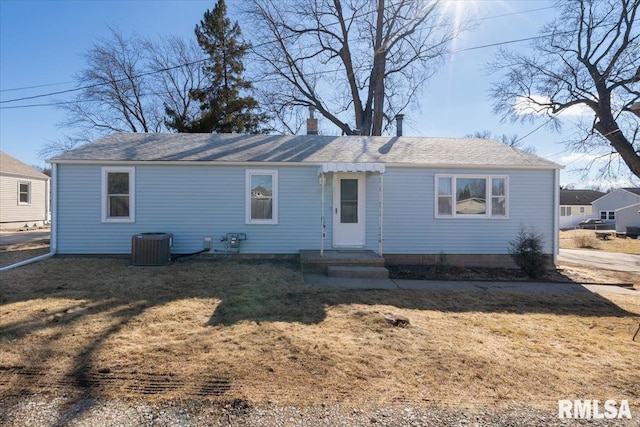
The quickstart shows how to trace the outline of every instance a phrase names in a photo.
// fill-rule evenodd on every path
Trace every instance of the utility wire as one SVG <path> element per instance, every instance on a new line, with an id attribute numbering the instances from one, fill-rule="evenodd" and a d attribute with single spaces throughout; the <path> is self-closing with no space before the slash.
<path id="1" fill-rule="evenodd" d="M 208 58 L 201 59 L 187 63 L 181 64 L 171 67 L 166 67 L 162 69 L 146 72 L 130 77 L 126 77 L 114 80 L 104 83 L 97 83 L 77 88 L 36 95 L 2 101 L 0 103 L 7 103 L 33 99 L 68 93 L 86 89 L 89 89 L 109 84 L 118 83 L 129 80 L 132 78 L 138 78 L 163 72 L 165 72 L 206 61 Z"/>
<path id="2" fill-rule="evenodd" d="M 36 95 L 1 101 L 0 104 L 10 103 L 51 96 L 74 92 L 110 84 L 119 83 L 130 79 L 127 77 L 123 78 L 103 83 L 97 83 L 76 88 Z M 549 37 L 553 35 L 566 34 L 576 31 L 567 31 L 569 32 L 554 33 L 526 38 L 506 41 L 459 49 L 452 51 L 453 54 L 486 48 L 499 46 Z M 204 62 L 209 58 L 205 58 L 187 63 L 139 74 L 132 78 L 138 78 L 169 71 L 180 68 Z M 19 106 L 0 106 L 0 109 L 19 108 L 46 106 L 56 105 L 56 103 L 48 104 L 31 104 Z M 341 70 L 335 69 L 306 73 L 309 75 L 315 75 L 333 73 Z M 264 79 L 259 82 L 267 81 L 270 79 Z M 271 80 L 277 80 L 276 78 Z"/>
<path id="3" fill-rule="evenodd" d="M 0 103 L 7 103 L 56 95 L 87 89 L 109 83 L 101 83 L 97 84 L 76 88 L 26 97 L 19 98 L 2 101 Z M 554 6 L 539 8 L 504 14 L 486 17 L 469 19 L 467 22 L 472 22 L 483 21 L 520 14 L 524 14 L 544 10 L 553 9 Z M 1 89 L 0 93 L 14 91 L 69 84 L 75 82 L 61 82 L 59 83 L 53 83 L 37 85 L 6 89 Z M 182 64 L 178 66 L 146 73 L 134 77 L 140 77 L 156 73 L 163 72 L 197 63 L 206 61 L 206 58 L 192 63 Z M 481 46 L 457 50 L 452 53 L 463 52 L 469 50 L 479 49 L 496 45 L 500 45 L 500 43 L 491 45 Z M 515 40 L 502 43 L 507 44 L 530 40 L 537 38 L 547 37 L 545 36 L 537 36 L 537 37 Z M 253 49 L 275 43 L 274 41 L 266 41 L 250 47 Z M 349 19 L 356 19 L 375 12 L 373 11 L 359 15 L 355 15 Z M 287 38 L 298 37 L 295 34 L 290 36 L 286 36 Z M 118 82 L 125 80 L 127 78 L 113 81 Z M 326 24 L 329 25 L 335 25 L 338 23 Z"/>

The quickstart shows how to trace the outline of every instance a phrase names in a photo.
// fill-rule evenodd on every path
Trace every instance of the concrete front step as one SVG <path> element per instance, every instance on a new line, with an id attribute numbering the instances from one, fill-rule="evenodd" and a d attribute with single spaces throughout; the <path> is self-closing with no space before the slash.
<path id="1" fill-rule="evenodd" d="M 332 250 L 324 251 L 324 255 L 320 257 L 320 251 L 314 250 L 300 250 L 300 259 L 302 270 L 305 274 L 312 273 L 327 274 L 327 270 L 329 266 L 367 267 L 384 267 L 385 263 L 385 259 L 372 252 L 367 250 L 343 251 Z"/>
<path id="2" fill-rule="evenodd" d="M 353 266 L 329 265 L 327 268 L 327 276 L 330 277 L 363 278 L 382 279 L 389 279 L 389 272 L 385 267 L 375 266 Z"/>

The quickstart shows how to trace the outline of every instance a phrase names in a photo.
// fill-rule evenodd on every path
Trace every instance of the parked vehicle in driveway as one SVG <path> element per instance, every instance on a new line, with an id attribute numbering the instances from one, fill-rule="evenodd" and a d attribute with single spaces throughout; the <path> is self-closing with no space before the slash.
<path id="1" fill-rule="evenodd" d="M 600 219 L 589 219 L 584 221 L 583 221 L 578 224 L 581 229 L 606 229 L 610 228 L 610 225 L 608 221 Z"/>

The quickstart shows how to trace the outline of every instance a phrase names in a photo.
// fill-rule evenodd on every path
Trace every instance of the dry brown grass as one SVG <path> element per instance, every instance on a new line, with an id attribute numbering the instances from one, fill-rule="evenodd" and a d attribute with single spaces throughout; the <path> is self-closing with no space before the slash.
<path id="1" fill-rule="evenodd" d="M 560 263 L 556 272 L 576 283 L 589 284 L 616 284 L 633 285 L 636 290 L 640 290 L 640 275 L 634 272 L 624 272 L 594 268 L 586 265 L 566 263 Z"/>
<path id="2" fill-rule="evenodd" d="M 0 245 L 0 267 L 3 267 L 48 253 L 50 249 L 49 239 L 43 239 L 43 240 L 31 243 L 26 243 L 7 245 Z"/>
<path id="3" fill-rule="evenodd" d="M 630 341 L 640 321 L 640 296 L 605 298 L 595 294 L 562 295 L 359 290 L 304 286 L 298 266 L 285 263 L 255 263 L 194 260 L 159 268 L 129 267 L 123 259 L 56 258 L 3 273 L 0 299 L 0 395 L 16 396 L 26 392 L 61 391 L 92 396 L 156 399 L 176 398 L 245 400 L 250 403 L 309 404 L 336 402 L 365 406 L 397 403 L 475 405 L 530 405 L 555 410 L 559 398 L 626 398 L 635 408 L 640 402 L 638 359 L 640 341 Z M 379 313 L 396 313 L 411 319 L 410 328 L 390 327 Z"/>
<path id="4" fill-rule="evenodd" d="M 609 252 L 636 254 L 640 254 L 640 240 L 634 239 L 612 238 L 609 240 L 596 239 L 594 230 L 588 230 L 577 229 L 573 230 L 560 231 L 560 248 L 565 249 L 570 249 L 591 248 Z"/>

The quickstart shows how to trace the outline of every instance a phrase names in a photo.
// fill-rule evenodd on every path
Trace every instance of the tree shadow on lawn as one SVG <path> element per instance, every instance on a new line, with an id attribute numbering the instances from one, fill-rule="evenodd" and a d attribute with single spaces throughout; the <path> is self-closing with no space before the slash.
<path id="1" fill-rule="evenodd" d="M 71 305 L 60 310 L 68 319 L 80 321 L 84 315 L 143 302 L 147 308 L 189 298 L 213 298 L 219 300 L 212 313 L 209 325 L 232 325 L 242 321 L 269 322 L 295 322 L 305 324 L 315 324 L 325 320 L 327 307 L 351 304 L 386 305 L 404 309 L 429 310 L 458 313 L 469 312 L 525 314 L 534 313 L 586 316 L 637 317 L 638 314 L 626 311 L 602 296 L 591 292 L 577 293 L 460 292 L 409 290 L 348 289 L 329 286 L 305 286 L 298 264 L 291 261 L 231 261 L 192 259 L 161 267 L 130 267 L 127 260 L 110 258 L 55 258 L 45 261 L 5 272 L 1 280 L 8 285 L 0 288 L 0 305 L 46 298 L 81 300 L 80 309 Z M 0 330 L 0 334 L 22 334 L 45 326 L 37 317 L 14 324 L 6 323 Z M 47 312 L 49 317 L 57 312 Z"/>
<path id="2" fill-rule="evenodd" d="M 56 424 L 63 425 L 91 408 L 90 400 L 104 395 L 96 375 L 102 368 L 95 365 L 95 356 L 105 342 L 147 311 L 174 302 L 191 299 L 211 299 L 211 316 L 207 323 L 210 327 L 230 326 L 245 322 L 285 322 L 311 325 L 324 322 L 328 308 L 352 304 L 389 306 L 393 308 L 458 313 L 464 312 L 572 315 L 584 317 L 639 317 L 597 294 L 592 293 L 558 294 L 418 291 L 414 290 L 355 290 L 324 286 L 305 286 L 298 264 L 293 262 L 232 262 L 193 259 L 162 267 L 130 267 L 127 260 L 99 258 L 54 258 L 49 260 L 1 273 L 0 302 L 0 343 L 18 342 L 27 337 L 59 330 L 37 346 L 34 354 L 22 358 L 22 363 L 51 369 L 56 364 L 51 358 L 57 334 L 69 334 L 72 329 L 85 325 L 97 316 L 106 314 L 109 321 L 85 338 L 86 344 L 78 351 L 64 376 L 72 379 L 73 387 L 81 392 Z M 9 393 L 18 396 L 26 390 L 34 390 L 27 376 L 22 382 L 0 381 L 0 394 Z M 19 367 L 0 366 L 0 380 L 4 374 L 13 375 Z M 16 319 L 8 319 L 13 303 Z"/>

